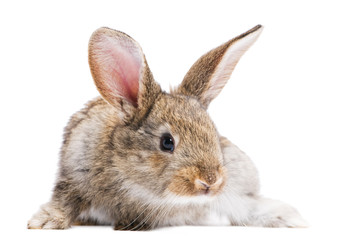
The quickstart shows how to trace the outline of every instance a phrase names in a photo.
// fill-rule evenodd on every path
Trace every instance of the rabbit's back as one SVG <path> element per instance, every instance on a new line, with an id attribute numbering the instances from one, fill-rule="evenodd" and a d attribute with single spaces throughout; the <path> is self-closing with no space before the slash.
<path id="1" fill-rule="evenodd" d="M 92 189 L 107 182 L 110 170 L 106 166 L 110 165 L 106 163 L 111 158 L 110 154 L 114 154 L 111 148 L 111 141 L 109 138 L 118 120 L 116 111 L 106 102 L 100 97 L 88 102 L 84 108 L 73 115 L 70 120 L 64 131 L 64 140 L 60 155 L 60 163 L 58 177 L 58 182 L 65 181 L 79 190 L 81 195 L 86 197 L 86 194 L 91 195 L 89 198 L 93 198 Z"/>

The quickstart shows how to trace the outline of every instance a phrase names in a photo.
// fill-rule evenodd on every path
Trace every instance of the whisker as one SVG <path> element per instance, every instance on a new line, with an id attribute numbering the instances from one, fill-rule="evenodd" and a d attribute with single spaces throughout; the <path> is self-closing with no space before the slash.
<path id="1" fill-rule="evenodd" d="M 141 205 L 143 206 L 141 207 L 146 206 L 142 212 L 131 222 L 126 226 L 125 226 L 120 230 L 124 230 L 131 226 L 131 225 L 137 221 L 135 220 L 139 220 L 138 219 L 150 206 L 150 204 L 145 203 Z"/>
<path id="2" fill-rule="evenodd" d="M 165 219 L 168 214 L 169 216 L 169 213 L 173 208 L 174 197 L 173 197 L 169 199 L 168 198 L 165 202 L 164 206 L 168 206 L 166 207 L 165 207 L 158 212 L 156 219 L 158 219 L 157 224 L 158 222 L 158 226 L 159 225 L 161 221 L 159 220 L 164 219 Z M 153 224 L 153 227 L 155 227 L 156 223 L 155 221 Z M 164 226 L 164 223 L 163 224 Z"/>
<path id="3" fill-rule="evenodd" d="M 158 209 L 162 206 L 160 205 L 158 206 L 157 206 L 153 209 L 151 211 L 148 215 L 135 226 L 131 229 L 130 228 L 131 232 L 133 230 L 135 230 L 145 225 L 156 211 L 158 211 Z M 148 205 L 151 206 L 151 204 Z"/>
<path id="4" fill-rule="evenodd" d="M 170 198 L 167 198 L 163 199 L 159 202 L 157 207 L 141 222 L 143 223 L 137 224 L 143 226 L 144 224 L 148 224 L 148 222 L 153 216 L 154 220 L 150 223 L 150 227 L 153 228 L 154 228 L 161 223 L 161 219 L 164 219 L 172 209 L 171 205 L 173 206 L 175 204 L 172 204 L 174 201 L 174 197 Z"/>

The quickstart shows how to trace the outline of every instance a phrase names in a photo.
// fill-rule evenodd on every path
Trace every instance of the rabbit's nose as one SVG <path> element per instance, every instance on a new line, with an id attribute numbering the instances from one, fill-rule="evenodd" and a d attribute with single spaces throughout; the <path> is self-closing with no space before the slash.
<path id="1" fill-rule="evenodd" d="M 196 188 L 197 187 L 201 189 L 206 191 L 206 193 L 208 192 L 211 186 L 207 183 L 201 180 L 197 179 L 195 181 Z"/>
<path id="2" fill-rule="evenodd" d="M 211 178 L 207 181 L 203 179 L 195 179 L 194 184 L 196 188 L 200 193 L 207 194 L 211 192 L 217 192 L 223 185 L 223 177 L 218 177 L 220 178 L 214 179 Z"/>

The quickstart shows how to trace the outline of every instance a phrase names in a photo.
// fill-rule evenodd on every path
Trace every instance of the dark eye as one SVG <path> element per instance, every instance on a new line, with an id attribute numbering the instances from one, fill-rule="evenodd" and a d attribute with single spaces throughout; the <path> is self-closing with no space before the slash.
<path id="1" fill-rule="evenodd" d="M 173 137 L 169 134 L 165 134 L 161 137 L 160 142 L 160 147 L 162 151 L 170 152 L 171 153 L 173 152 L 175 147 L 175 143 Z"/>

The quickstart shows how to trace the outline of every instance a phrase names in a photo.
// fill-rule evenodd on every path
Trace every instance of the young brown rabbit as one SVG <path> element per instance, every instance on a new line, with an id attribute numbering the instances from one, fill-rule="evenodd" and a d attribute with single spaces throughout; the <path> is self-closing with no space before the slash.
<path id="1" fill-rule="evenodd" d="M 263 198 L 259 194 L 259 183 L 257 171 L 248 157 L 234 145 L 218 133 L 214 124 L 207 113 L 207 107 L 223 88 L 241 56 L 256 41 L 263 28 L 259 25 L 205 54 L 193 65 L 180 85 L 169 93 L 164 92 L 154 80 L 139 44 L 129 36 L 124 33 L 107 28 L 100 28 L 92 34 L 89 44 L 89 63 L 94 82 L 101 96 L 89 102 L 85 108 L 73 115 L 65 130 L 60 162 L 60 167 L 54 191 L 50 202 L 42 206 L 28 223 L 28 229 L 66 229 L 76 222 L 113 225 L 116 230 L 146 230 L 164 226 L 187 225 L 229 225 L 279 227 L 302 227 L 307 225 L 295 209 L 281 202 Z"/>

